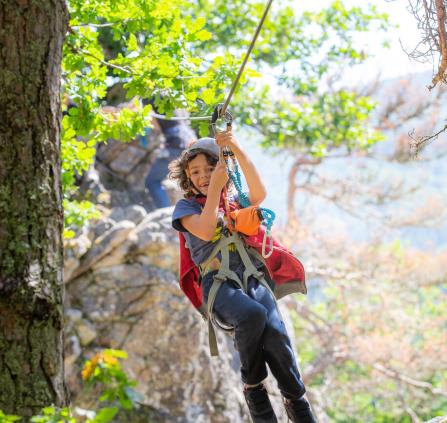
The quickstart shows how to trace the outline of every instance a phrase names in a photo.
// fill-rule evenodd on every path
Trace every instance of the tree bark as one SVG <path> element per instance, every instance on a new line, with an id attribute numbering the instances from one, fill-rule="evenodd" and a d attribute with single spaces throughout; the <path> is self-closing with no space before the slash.
<path id="1" fill-rule="evenodd" d="M 441 55 L 438 71 L 432 82 L 431 90 L 433 88 L 441 81 L 447 84 L 447 77 L 446 73 L 447 69 L 447 37 L 446 26 L 447 18 L 446 9 L 445 5 L 444 0 L 435 0 L 436 13 L 438 28 L 439 45 L 440 57 Z"/>
<path id="2" fill-rule="evenodd" d="M 63 248 L 62 239 L 63 219 L 60 168 L 60 91 L 62 46 L 68 23 L 68 14 L 64 0 L 0 0 L 0 410 L 26 417 L 41 411 L 42 407 L 50 405 L 64 406 L 67 401 L 63 363 Z"/>

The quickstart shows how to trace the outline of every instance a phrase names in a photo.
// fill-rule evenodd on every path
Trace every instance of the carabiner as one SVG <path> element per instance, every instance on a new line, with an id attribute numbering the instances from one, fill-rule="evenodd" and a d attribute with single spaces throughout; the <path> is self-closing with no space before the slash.
<path id="1" fill-rule="evenodd" d="M 213 133 L 215 136 L 216 134 L 216 122 L 220 119 L 221 119 L 226 122 L 227 128 L 227 130 L 231 129 L 233 120 L 233 116 L 232 115 L 228 110 L 229 109 L 226 110 L 223 116 L 222 115 L 222 109 L 224 104 L 223 103 L 219 103 L 215 108 L 211 118 L 211 121 L 210 126 L 212 127 Z"/>
<path id="2" fill-rule="evenodd" d="M 272 255 L 273 251 L 273 238 L 269 230 L 266 230 L 264 234 L 262 245 L 262 257 L 265 259 L 269 258 Z M 267 255 L 266 253 L 266 243 L 268 237 L 270 239 L 269 246 L 269 251 Z"/>

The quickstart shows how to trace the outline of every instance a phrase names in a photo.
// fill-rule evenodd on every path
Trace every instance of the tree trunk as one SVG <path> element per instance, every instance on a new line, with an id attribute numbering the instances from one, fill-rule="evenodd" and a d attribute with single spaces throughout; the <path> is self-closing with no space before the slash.
<path id="1" fill-rule="evenodd" d="M 320 164 L 322 160 L 319 158 L 308 158 L 303 156 L 299 156 L 293 164 L 289 172 L 288 179 L 287 207 L 287 217 L 288 225 L 292 225 L 296 228 L 299 224 L 295 209 L 295 194 L 297 189 L 296 178 L 298 173 L 301 169 L 303 165 L 316 165 Z"/>
<path id="2" fill-rule="evenodd" d="M 63 215 L 61 199 L 60 154 L 60 91 L 62 47 L 68 21 L 68 14 L 64 0 L 0 0 L 0 410 L 26 417 L 39 412 L 42 407 L 52 404 L 59 406 L 66 405 L 67 398 L 63 375 L 63 277 L 63 246 L 62 241 Z"/>

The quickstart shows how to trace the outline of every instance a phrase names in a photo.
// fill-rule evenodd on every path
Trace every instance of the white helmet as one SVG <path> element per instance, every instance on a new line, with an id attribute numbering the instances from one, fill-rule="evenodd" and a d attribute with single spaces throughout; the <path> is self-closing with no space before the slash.
<path id="1" fill-rule="evenodd" d="M 214 138 L 206 137 L 204 137 L 191 144 L 186 150 L 187 151 L 192 153 L 196 151 L 197 149 L 197 152 L 206 152 L 214 156 L 218 159 L 220 154 L 220 149 L 218 145 L 216 143 Z"/>

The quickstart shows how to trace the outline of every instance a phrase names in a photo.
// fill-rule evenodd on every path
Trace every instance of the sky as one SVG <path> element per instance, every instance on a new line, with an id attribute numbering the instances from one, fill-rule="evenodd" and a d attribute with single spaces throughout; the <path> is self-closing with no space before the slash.
<path id="1" fill-rule="evenodd" d="M 407 55 L 403 50 L 401 44 L 409 51 L 415 47 L 420 39 L 416 21 L 407 9 L 409 4 L 409 0 L 396 0 L 392 1 L 382 0 L 369 1 L 365 0 L 344 0 L 343 2 L 347 7 L 375 4 L 378 10 L 389 14 L 391 23 L 400 27 L 391 27 L 386 36 L 390 44 L 390 49 L 384 49 L 380 40 L 376 33 L 371 33 L 367 34 L 359 40 L 373 56 L 364 65 L 356 66 L 347 77 L 353 82 L 368 79 L 374 79 L 379 71 L 382 79 L 392 78 L 411 73 L 423 72 L 432 70 L 432 64 L 422 64 L 409 59 Z M 327 0 L 314 0 L 311 2 L 300 2 L 293 0 L 294 7 L 302 7 L 308 10 L 318 10 L 328 5 L 333 1 Z"/>

